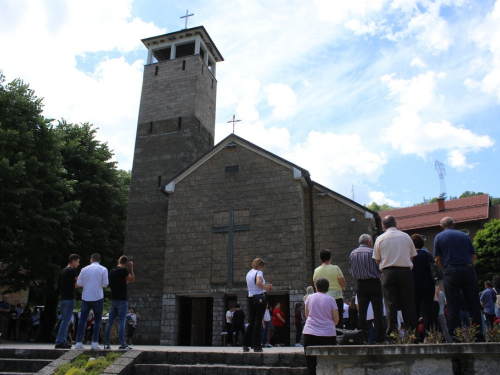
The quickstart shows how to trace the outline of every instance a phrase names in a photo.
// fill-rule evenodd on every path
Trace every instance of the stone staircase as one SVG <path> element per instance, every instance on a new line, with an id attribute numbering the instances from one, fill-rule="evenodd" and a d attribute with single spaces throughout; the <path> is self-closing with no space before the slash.
<path id="1" fill-rule="evenodd" d="M 206 352 L 144 351 L 137 359 L 135 363 L 135 375 L 189 375 L 193 374 L 200 375 L 303 375 L 307 373 L 304 353 L 274 353 L 270 350 L 263 353 L 240 353 Z"/>
<path id="2" fill-rule="evenodd" d="M 9 374 L 9 375 L 16 374 L 32 374 L 36 373 L 65 353 L 63 350 L 37 349 L 16 349 L 7 348 L 3 349 L 0 349 L 0 375 Z"/>

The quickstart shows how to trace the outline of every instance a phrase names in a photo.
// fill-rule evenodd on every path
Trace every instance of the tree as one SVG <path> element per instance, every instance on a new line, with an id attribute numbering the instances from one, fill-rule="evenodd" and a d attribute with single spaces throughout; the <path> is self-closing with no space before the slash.
<path id="1" fill-rule="evenodd" d="M 64 179 L 64 170 L 62 157 L 60 153 L 60 140 L 54 131 L 51 122 L 42 116 L 42 99 L 36 97 L 33 90 L 21 80 L 17 79 L 4 86 L 3 76 L 0 71 L 0 180 L 2 187 L 0 191 L 0 284 L 6 286 L 12 291 L 24 289 L 33 283 L 53 277 L 54 272 L 62 261 L 63 250 L 71 243 L 72 235 L 69 225 L 71 216 L 76 210 L 78 204 L 70 199 L 74 186 L 73 180 Z"/>
<path id="2" fill-rule="evenodd" d="M 459 199 L 464 198 L 471 197 L 485 194 L 482 192 L 478 192 L 468 191 L 468 190 L 464 192 L 459 196 Z"/>
<path id="3" fill-rule="evenodd" d="M 478 230 L 474 238 L 474 245 L 478 254 L 478 259 L 476 263 L 476 269 L 478 276 L 479 285 L 482 286 L 486 280 L 491 280 L 496 275 L 500 274 L 500 220 L 494 219 L 485 224 L 484 229 Z"/>
<path id="4" fill-rule="evenodd" d="M 130 173 L 116 169 L 116 162 L 112 161 L 112 154 L 106 143 L 102 143 L 96 139 L 96 131 L 91 124 L 86 123 L 78 125 L 61 120 L 55 129 L 63 141 L 61 151 L 67 180 L 76 181 L 72 199 L 79 202 L 78 211 L 71 217 L 70 226 L 73 236 L 73 242 L 68 251 L 78 253 L 83 259 L 82 264 L 86 264 L 92 253 L 97 252 L 101 254 L 103 266 L 113 266 L 118 258 L 123 252 L 124 237 L 130 180 Z"/>
<path id="5" fill-rule="evenodd" d="M 365 206 L 369 209 L 375 212 L 386 211 L 394 209 L 395 207 L 390 206 L 386 204 L 384 204 L 380 205 L 375 202 L 370 203 L 372 204 Z"/>

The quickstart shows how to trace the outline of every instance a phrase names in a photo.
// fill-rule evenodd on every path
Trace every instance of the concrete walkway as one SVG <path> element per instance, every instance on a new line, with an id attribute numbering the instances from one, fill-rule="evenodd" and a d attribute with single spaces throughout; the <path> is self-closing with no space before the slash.
<path id="1" fill-rule="evenodd" d="M 132 349 L 144 351 L 161 351 L 184 352 L 205 352 L 228 353 L 242 353 L 242 347 L 232 347 L 210 346 L 197 347 L 185 346 L 172 346 L 150 345 L 134 345 Z M 23 349 L 54 349 L 55 344 L 43 343 L 35 343 L 23 342 L 0 340 L 0 349 L 6 348 Z M 304 353 L 304 349 L 300 347 L 277 347 L 273 348 L 264 348 L 264 353 L 276 354 L 279 353 Z M 112 345 L 111 350 L 118 350 L 118 345 Z M 90 345 L 84 345 L 85 349 L 90 349 Z"/>

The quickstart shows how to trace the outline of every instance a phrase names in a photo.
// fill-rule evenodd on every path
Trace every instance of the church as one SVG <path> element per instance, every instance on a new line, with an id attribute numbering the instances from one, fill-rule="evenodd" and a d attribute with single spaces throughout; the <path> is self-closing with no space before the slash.
<path id="1" fill-rule="evenodd" d="M 214 145 L 217 82 L 216 65 L 224 60 L 205 28 L 199 26 L 141 40 L 149 51 L 144 73 L 133 164 L 124 253 L 134 261 L 136 282 L 129 285 L 129 305 L 140 313 L 141 318 L 133 342 L 145 344 L 208 346 L 222 344 L 221 334 L 225 327 L 225 311 L 238 303 L 247 314 L 247 291 L 245 277 L 256 257 L 262 257 L 266 263 L 264 277 L 276 287 L 268 296 L 270 303 L 280 302 L 286 321 L 285 329 L 286 345 L 293 345 L 295 326 L 293 322 L 295 304 L 302 301 L 307 286 L 312 284 L 313 269 L 321 264 L 318 252 L 326 247 L 332 251 L 332 263 L 341 267 L 347 282 L 345 297 L 351 297 L 355 284 L 349 273 L 349 254 L 358 244 L 358 237 L 364 233 L 375 235 L 382 231 L 379 214 L 313 181 L 308 171 L 234 134 Z"/>

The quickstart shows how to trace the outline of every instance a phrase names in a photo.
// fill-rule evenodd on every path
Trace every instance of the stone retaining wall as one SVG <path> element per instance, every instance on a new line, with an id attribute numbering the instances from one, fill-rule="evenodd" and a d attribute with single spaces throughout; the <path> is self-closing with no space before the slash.
<path id="1" fill-rule="evenodd" d="M 388 375 L 397 374 L 413 374 L 417 375 L 434 374 L 444 375 L 453 374 L 498 374 L 500 370 L 500 345 L 496 343 L 479 343 L 475 344 L 450 344 L 416 345 L 358 346 L 326 346 L 308 347 L 306 351 L 307 355 L 317 355 L 317 375 L 331 374 L 344 375 L 354 375 L 361 374 L 365 375 L 378 374 Z"/>

